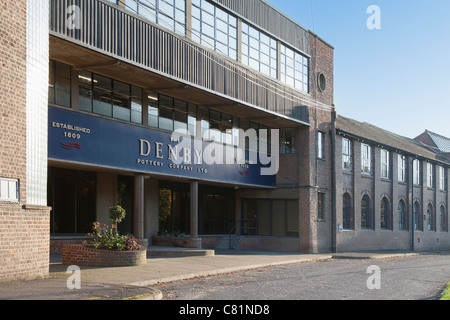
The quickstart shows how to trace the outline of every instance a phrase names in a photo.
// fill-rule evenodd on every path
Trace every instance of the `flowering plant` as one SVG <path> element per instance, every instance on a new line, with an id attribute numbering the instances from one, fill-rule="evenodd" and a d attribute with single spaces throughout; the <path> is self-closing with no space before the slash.
<path id="1" fill-rule="evenodd" d="M 92 232 L 87 234 L 91 239 L 85 242 L 85 245 L 91 247 L 99 249 L 116 250 L 123 251 L 121 250 L 132 251 L 139 250 L 139 246 L 134 236 L 130 235 L 120 235 L 117 229 L 117 224 L 123 220 L 125 216 L 125 210 L 118 205 L 109 208 L 110 216 L 111 226 L 97 222 L 94 222 Z"/>

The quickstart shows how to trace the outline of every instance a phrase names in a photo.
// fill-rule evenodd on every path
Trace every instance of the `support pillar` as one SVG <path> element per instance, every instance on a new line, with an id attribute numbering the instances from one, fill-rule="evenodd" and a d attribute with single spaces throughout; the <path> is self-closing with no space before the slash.
<path id="1" fill-rule="evenodd" d="M 192 239 L 198 238 L 198 181 L 191 181 L 190 186 L 190 235 Z"/>
<path id="2" fill-rule="evenodd" d="M 134 209 L 134 236 L 138 239 L 144 239 L 144 174 L 137 174 L 134 179 L 135 188 Z"/>

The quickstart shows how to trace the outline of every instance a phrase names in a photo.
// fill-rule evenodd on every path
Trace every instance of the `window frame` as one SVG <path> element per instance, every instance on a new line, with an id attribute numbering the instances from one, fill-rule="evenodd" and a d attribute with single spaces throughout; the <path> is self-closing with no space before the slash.
<path id="1" fill-rule="evenodd" d="M 380 152 L 380 177 L 384 179 L 390 179 L 390 153 L 389 151 L 385 149 L 381 149 Z"/>
<path id="2" fill-rule="evenodd" d="M 373 175 L 372 164 L 372 148 L 370 145 L 366 144 L 361 144 L 361 173 L 365 175 Z"/>
<path id="3" fill-rule="evenodd" d="M 353 152 L 352 147 L 352 143 L 350 139 L 344 138 L 342 140 L 342 160 L 343 170 L 347 172 L 352 172 L 353 170 L 353 165 L 352 156 Z"/>

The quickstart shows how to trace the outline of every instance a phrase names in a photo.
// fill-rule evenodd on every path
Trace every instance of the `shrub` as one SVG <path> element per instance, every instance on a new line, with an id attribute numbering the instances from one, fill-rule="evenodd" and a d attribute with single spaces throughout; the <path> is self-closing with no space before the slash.
<path id="1" fill-rule="evenodd" d="M 121 250 L 132 251 L 139 250 L 139 246 L 135 238 L 131 235 L 121 235 L 113 228 L 107 225 L 101 224 L 98 222 L 94 222 L 93 227 L 92 233 L 87 234 L 92 238 L 89 241 L 85 242 L 85 245 L 91 247 L 99 249 L 116 250 L 123 251 Z"/>
<path id="2" fill-rule="evenodd" d="M 139 246 L 133 235 L 120 235 L 117 230 L 117 224 L 121 222 L 125 217 L 126 212 L 120 205 L 116 205 L 109 208 L 110 218 L 112 225 L 111 227 L 107 225 L 96 222 L 93 223 L 93 231 L 87 235 L 91 237 L 90 241 L 85 242 L 85 245 L 91 247 L 99 249 L 116 250 L 123 251 L 121 250 L 132 251 L 139 250 Z"/>

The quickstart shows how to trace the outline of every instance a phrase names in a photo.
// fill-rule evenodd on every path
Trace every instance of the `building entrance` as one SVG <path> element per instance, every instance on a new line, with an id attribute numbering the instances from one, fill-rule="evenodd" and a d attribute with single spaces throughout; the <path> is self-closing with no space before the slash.
<path id="1" fill-rule="evenodd" d="M 203 235 L 220 234 L 227 234 L 235 224 L 234 190 L 225 188 L 215 187 L 199 185 L 199 205 L 198 226 L 199 234 Z M 190 185 L 182 183 L 160 181 L 159 190 L 159 229 L 160 233 L 179 234 L 179 233 L 190 234 Z"/>
<path id="2" fill-rule="evenodd" d="M 89 233 L 92 229 L 92 224 L 95 220 L 96 200 L 96 174 L 92 172 L 65 169 L 49 167 L 48 192 L 48 204 L 51 208 L 50 225 L 51 234 L 60 235 L 76 235 Z"/>

